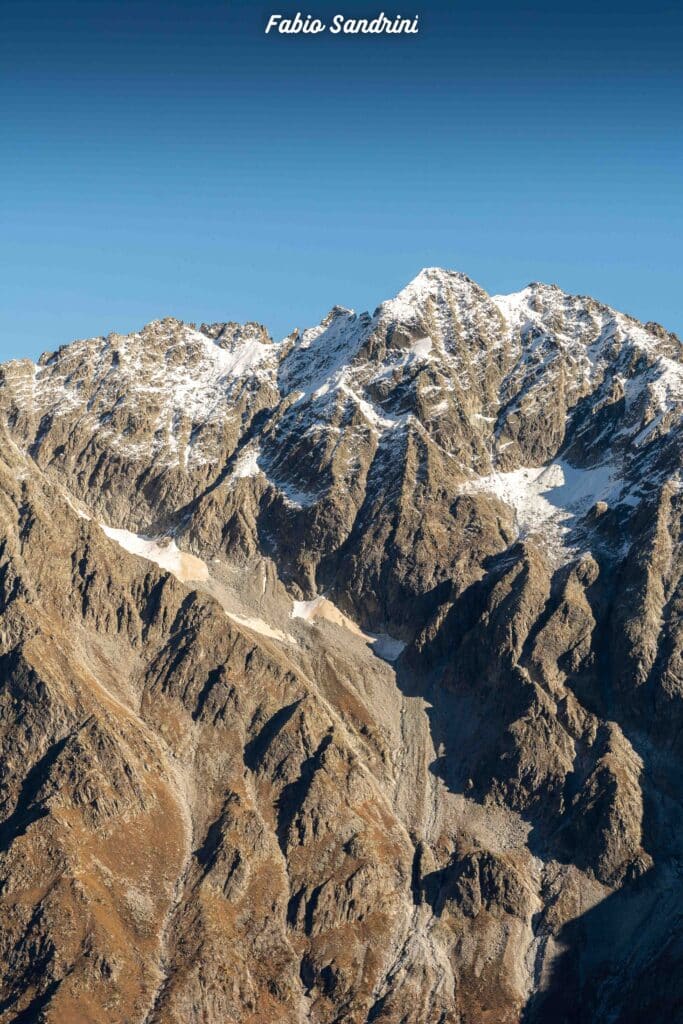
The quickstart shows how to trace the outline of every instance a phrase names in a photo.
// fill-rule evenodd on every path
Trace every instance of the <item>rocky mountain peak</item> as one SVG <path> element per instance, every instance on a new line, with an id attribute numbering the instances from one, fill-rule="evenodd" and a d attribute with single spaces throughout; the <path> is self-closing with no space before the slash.
<path id="1" fill-rule="evenodd" d="M 176 1022 L 482 1024 L 605 1024 L 674 1018 L 680 1000 L 677 908 L 683 827 L 679 736 L 683 725 L 681 424 L 683 376 L 678 338 L 593 300 L 535 283 L 510 296 L 491 296 L 464 275 L 429 267 L 371 315 L 336 307 L 318 324 L 275 343 L 259 323 L 188 324 L 167 317 L 132 333 L 77 341 L 39 359 L 0 366 L 0 811 L 1 949 L 8 970 L 0 981 L 0 1021 Z"/>

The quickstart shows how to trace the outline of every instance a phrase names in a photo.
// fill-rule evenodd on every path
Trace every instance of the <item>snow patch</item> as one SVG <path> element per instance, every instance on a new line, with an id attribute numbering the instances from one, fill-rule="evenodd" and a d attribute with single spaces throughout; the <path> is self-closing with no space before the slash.
<path id="1" fill-rule="evenodd" d="M 491 300 L 498 309 L 508 324 L 513 325 L 518 325 L 528 318 L 529 306 L 533 293 L 531 287 L 527 287 L 519 291 L 512 293 L 495 295 L 491 296 Z"/>
<path id="2" fill-rule="evenodd" d="M 432 339 L 428 335 L 415 341 L 410 347 L 410 351 L 415 357 L 425 359 L 429 357 L 433 347 Z"/>
<path id="3" fill-rule="evenodd" d="M 234 478 L 246 478 L 258 476 L 261 471 L 258 464 L 259 448 L 254 448 L 249 451 L 239 456 L 233 474 Z"/>
<path id="4" fill-rule="evenodd" d="M 180 551 L 173 539 L 161 539 L 147 538 L 123 529 L 115 529 L 100 523 L 103 532 L 128 552 L 151 561 L 183 582 L 208 580 L 209 576 L 208 568 L 205 562 L 194 555 Z"/>
<path id="5" fill-rule="evenodd" d="M 213 358 L 223 374 L 232 377 L 239 377 L 252 372 L 273 354 L 273 346 L 253 339 L 235 347 L 232 351 L 222 348 L 206 336 L 198 332 L 192 332 L 196 340 L 204 343 L 209 356 Z"/>
<path id="6" fill-rule="evenodd" d="M 364 632 L 354 621 L 347 616 L 328 599 L 323 596 L 319 596 L 309 601 L 294 601 L 291 614 L 291 618 L 299 618 L 311 623 L 318 619 L 323 619 L 348 630 L 367 642 L 376 655 L 386 661 L 395 661 L 407 645 L 403 642 L 386 634 L 377 635 Z"/>
<path id="7" fill-rule="evenodd" d="M 291 636 L 269 625 L 263 620 L 259 618 L 243 616 L 226 610 L 226 616 L 238 624 L 267 637 L 281 641 L 294 641 Z"/>
<path id="8" fill-rule="evenodd" d="M 522 467 L 514 471 L 496 473 L 467 482 L 460 489 L 461 493 L 492 493 L 514 509 L 519 536 L 523 538 L 543 529 L 552 540 L 561 544 L 570 527 L 571 520 L 587 512 L 598 501 L 604 501 L 608 504 L 631 503 L 633 498 L 623 493 L 627 489 L 615 465 L 611 462 L 585 469 L 572 466 L 564 460 L 558 460 L 542 467 Z M 556 528 L 548 532 L 548 526 Z"/>
<path id="9" fill-rule="evenodd" d="M 128 552 L 153 562 L 183 582 L 201 581 L 205 582 L 210 579 L 208 567 L 204 561 L 193 555 L 179 551 L 174 540 L 146 538 L 123 529 L 116 529 L 100 524 L 104 533 Z M 217 594 L 227 617 L 240 626 L 275 640 L 287 642 L 296 642 L 293 637 L 270 625 L 260 618 L 245 616 L 228 609 Z"/>
<path id="10" fill-rule="evenodd" d="M 381 432 L 389 430 L 394 430 L 403 426 L 408 422 L 411 414 L 404 414 L 394 417 L 384 413 L 380 413 L 367 401 L 361 398 L 346 385 L 342 385 L 341 390 L 350 397 L 358 406 L 365 419 L 375 428 Z"/>
<path id="11" fill-rule="evenodd" d="M 291 617 L 304 619 L 309 622 L 319 619 L 324 619 L 349 630 L 356 635 L 367 639 L 367 635 L 348 617 L 343 613 L 328 599 L 323 596 L 319 596 L 309 601 L 294 601 Z"/>
<path id="12" fill-rule="evenodd" d="M 373 650 L 376 655 L 384 660 L 392 662 L 396 660 L 405 648 L 406 644 L 402 641 L 392 637 L 387 634 L 380 634 L 375 637 L 371 645 Z"/>

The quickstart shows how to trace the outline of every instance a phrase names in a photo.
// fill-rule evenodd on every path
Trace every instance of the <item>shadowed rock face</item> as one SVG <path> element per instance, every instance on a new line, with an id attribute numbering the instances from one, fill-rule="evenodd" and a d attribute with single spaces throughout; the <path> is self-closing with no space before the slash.
<path id="1" fill-rule="evenodd" d="M 105 1024 L 584 1024 L 677 1020 L 683 1014 L 681 872 L 683 854 L 681 432 L 683 366 L 677 337 L 554 287 L 533 284 L 516 295 L 492 298 L 462 274 L 428 269 L 370 317 L 336 307 L 320 325 L 274 343 L 260 325 L 152 323 L 135 335 L 90 339 L 0 370 L 0 1021 Z"/>

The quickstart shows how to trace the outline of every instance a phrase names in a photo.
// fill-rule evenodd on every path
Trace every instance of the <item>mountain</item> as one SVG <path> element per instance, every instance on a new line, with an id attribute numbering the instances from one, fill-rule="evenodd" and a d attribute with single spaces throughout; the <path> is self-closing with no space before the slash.
<path id="1" fill-rule="evenodd" d="M 463 274 L 429 268 L 370 316 L 335 307 L 320 324 L 275 343 L 260 324 L 153 322 L 134 335 L 94 338 L 0 367 L 0 957 L 0 1022 L 82 1024 L 634 1024 L 682 1019 L 683 718 L 682 351 L 675 335 L 553 286 L 534 284 L 511 296 L 490 296 Z"/>

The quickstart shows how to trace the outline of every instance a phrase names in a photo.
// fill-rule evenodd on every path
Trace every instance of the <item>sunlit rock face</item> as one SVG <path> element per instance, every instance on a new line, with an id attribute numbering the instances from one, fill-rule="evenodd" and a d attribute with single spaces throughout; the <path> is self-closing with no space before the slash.
<path id="1" fill-rule="evenodd" d="M 0 1021 L 105 1024 L 601 1024 L 675 1021 L 683 1001 L 680 866 L 683 854 L 681 432 L 683 368 L 678 338 L 589 299 L 536 283 L 514 295 L 491 297 L 463 274 L 429 268 L 370 316 L 335 307 L 320 325 L 274 342 L 260 324 L 155 322 L 135 334 L 78 341 L 40 359 L 0 366 L 0 891 Z"/>

